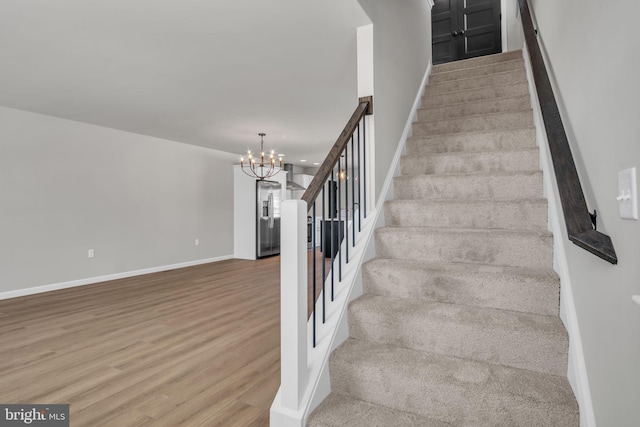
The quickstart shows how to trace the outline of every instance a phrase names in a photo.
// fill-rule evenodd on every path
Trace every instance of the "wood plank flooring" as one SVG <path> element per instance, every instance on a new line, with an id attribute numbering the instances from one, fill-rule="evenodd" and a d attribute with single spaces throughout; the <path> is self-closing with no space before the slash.
<path id="1" fill-rule="evenodd" d="M 8 300 L 0 301 L 0 403 L 70 403 L 71 425 L 75 427 L 93 426 L 226 426 L 259 427 L 268 426 L 270 405 L 279 385 L 279 300 L 279 256 L 256 261 L 231 260 Z"/>

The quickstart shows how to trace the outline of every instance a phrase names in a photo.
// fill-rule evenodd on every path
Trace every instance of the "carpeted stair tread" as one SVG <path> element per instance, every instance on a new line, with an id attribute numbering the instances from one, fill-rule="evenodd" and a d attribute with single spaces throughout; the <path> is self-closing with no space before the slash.
<path id="1" fill-rule="evenodd" d="M 429 419 L 419 415 L 388 408 L 384 406 L 371 403 L 352 398 L 348 396 L 331 393 L 313 413 L 307 422 L 307 427 L 337 427 L 341 426 L 360 427 L 453 427 L 448 423 Z"/>
<path id="2" fill-rule="evenodd" d="M 438 64 L 433 67 L 433 74 L 437 74 L 454 70 L 469 68 L 476 68 L 476 67 L 488 64 L 493 64 L 505 61 L 509 61 L 517 59 L 522 59 L 523 55 L 521 50 L 516 50 L 493 55 L 489 55 L 446 63 L 442 64 Z"/>
<path id="3" fill-rule="evenodd" d="M 384 202 L 384 225 L 374 231 L 375 257 L 361 267 L 363 294 L 348 306 L 349 337 L 329 357 L 331 395 L 309 416 L 309 426 L 455 426 L 459 427 L 528 426 L 579 426 L 579 410 L 567 377 L 568 335 L 559 316 L 560 277 L 553 271 L 553 236 L 548 230 L 548 205 L 544 195 L 529 89 L 521 50 L 434 66 L 400 164 L 400 174 L 393 178 L 392 199 Z"/>
<path id="4" fill-rule="evenodd" d="M 506 150 L 489 152 L 451 153 L 437 153 L 429 155 L 405 156 L 401 158 L 401 174 L 406 175 L 437 174 L 452 174 L 483 172 L 508 172 L 531 171 L 539 170 L 539 152 L 536 147 L 522 150 Z"/>
<path id="5" fill-rule="evenodd" d="M 543 196 L 542 171 L 521 171 L 519 172 L 467 173 L 453 174 L 409 175 L 396 176 L 393 182 L 395 199 L 451 199 L 456 198 L 479 199 L 526 199 L 537 198 Z"/>
<path id="6" fill-rule="evenodd" d="M 497 62 L 488 64 L 479 65 L 475 67 L 458 69 L 449 71 L 443 71 L 432 74 L 429 80 L 429 84 L 435 84 L 440 82 L 464 79 L 464 78 L 477 77 L 509 71 L 520 70 L 524 67 L 524 62 L 523 58 L 513 59 L 513 60 Z"/>
<path id="7" fill-rule="evenodd" d="M 549 268 L 532 269 L 478 264 L 438 262 L 429 262 L 421 260 L 375 258 L 362 266 L 364 292 L 368 294 L 385 296 L 395 298 L 412 298 L 418 300 L 453 303 L 472 306 L 493 308 L 547 315 L 558 315 L 559 280 L 557 274 Z"/>
<path id="8" fill-rule="evenodd" d="M 362 340 L 503 365 L 554 375 L 563 375 L 567 369 L 567 359 L 568 339 L 563 325 L 558 317 L 489 308 L 403 298 L 394 298 L 372 295 L 364 295 L 351 303 L 349 309 L 349 329 L 351 337 Z"/>
<path id="9" fill-rule="evenodd" d="M 428 94 L 422 97 L 422 108 L 429 108 L 444 107 L 452 105 L 458 105 L 467 102 L 475 102 L 517 96 L 529 97 L 528 85 L 526 81 L 517 81 L 512 83 L 492 85 L 455 91 L 450 91 L 437 94 Z"/>
<path id="10" fill-rule="evenodd" d="M 443 134 L 451 134 L 463 132 L 488 131 L 498 129 L 509 129 L 527 127 L 533 126 L 533 118 L 532 109 L 527 110 L 502 113 L 496 113 L 482 114 L 464 117 L 458 117 L 436 121 L 422 122 L 414 122 L 412 126 L 412 131 L 414 136 L 427 136 Z"/>
<path id="11" fill-rule="evenodd" d="M 435 121 L 445 119 L 495 113 L 505 112 L 522 111 L 531 109 L 530 98 L 526 95 L 521 95 L 517 95 L 486 99 L 482 99 L 474 101 L 440 106 L 436 107 L 422 108 L 418 110 L 417 117 L 419 122 Z"/>
<path id="12" fill-rule="evenodd" d="M 413 136 L 407 140 L 407 156 L 422 155 L 428 155 L 433 153 L 456 152 L 478 152 L 504 150 L 524 149 L 536 147 L 535 137 L 536 131 L 534 127 L 524 128 L 469 132 L 454 134 L 422 136 L 418 137 Z"/>
<path id="13" fill-rule="evenodd" d="M 446 422 L 456 426 L 577 426 L 579 421 L 578 410 L 570 387 L 566 378 L 505 366 L 442 355 L 349 338 L 331 355 L 332 392 L 372 403 Z"/>
<path id="14" fill-rule="evenodd" d="M 425 89 L 425 96 L 444 93 L 484 87 L 511 83 L 526 82 L 526 74 L 524 69 L 496 73 L 482 76 L 465 78 L 456 80 L 440 82 L 433 84 L 428 84 Z"/>
<path id="15" fill-rule="evenodd" d="M 547 210 L 547 199 L 537 199 L 503 200 L 445 199 L 430 199 L 426 200 L 414 199 L 401 200 L 397 199 L 387 201 L 384 205 L 386 227 L 429 227 L 462 228 L 507 229 L 536 230 L 546 230 L 547 222 L 545 217 Z"/>
<path id="16" fill-rule="evenodd" d="M 426 261 L 471 263 L 534 268 L 544 268 L 550 266 L 552 261 L 552 236 L 549 232 L 516 230 L 456 229 L 450 228 L 408 227 L 383 227 L 375 230 L 376 255 L 383 258 L 402 259 L 421 259 Z"/>

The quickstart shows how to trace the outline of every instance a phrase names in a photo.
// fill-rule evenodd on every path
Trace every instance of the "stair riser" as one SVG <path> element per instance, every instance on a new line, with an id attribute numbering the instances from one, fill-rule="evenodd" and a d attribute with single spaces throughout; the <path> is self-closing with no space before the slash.
<path id="1" fill-rule="evenodd" d="M 545 202 L 538 203 L 525 201 L 521 202 L 509 202 L 497 204 L 488 203 L 440 202 L 427 202 L 407 200 L 397 200 L 386 203 L 384 209 L 386 226 L 391 227 L 436 227 L 459 228 L 483 228 L 531 230 L 543 231 L 547 229 L 547 206 Z"/>
<path id="2" fill-rule="evenodd" d="M 349 307 L 349 331 L 352 338 L 462 358 L 487 362 L 554 375 L 566 375 L 568 341 L 559 318 L 470 307 L 458 305 L 368 297 L 354 301 Z"/>
<path id="3" fill-rule="evenodd" d="M 426 156 L 404 156 L 401 160 L 401 170 L 403 175 L 437 174 L 448 173 L 502 172 L 534 171 L 539 169 L 539 153 L 536 149 L 528 151 L 511 151 L 476 153 L 472 154 L 464 153 L 456 153 L 448 155 Z"/>
<path id="4" fill-rule="evenodd" d="M 368 263 L 363 266 L 363 284 L 365 293 L 390 297 L 417 299 L 426 301 L 441 302 L 471 306 L 511 310 L 543 315 L 558 315 L 559 286 L 558 281 L 542 280 L 523 277 L 522 275 L 471 272 L 413 268 L 405 266 L 398 268 L 380 266 L 375 263 Z"/>
<path id="5" fill-rule="evenodd" d="M 448 120 L 444 120 L 433 122 L 417 122 L 412 125 L 412 133 L 415 137 L 443 134 L 448 134 L 464 132 L 469 132 L 490 131 L 502 129 L 510 129 L 533 126 L 533 119 L 532 110 L 520 112 L 494 114 L 464 117 Z"/>
<path id="6" fill-rule="evenodd" d="M 493 74 L 476 78 L 471 78 L 433 84 L 428 84 L 425 89 L 425 96 L 442 93 L 472 89 L 488 86 L 501 85 L 524 82 L 526 81 L 526 74 L 524 70 L 511 71 L 503 73 Z"/>
<path id="7" fill-rule="evenodd" d="M 520 58 L 519 60 L 505 61 L 492 64 L 488 64 L 466 69 L 455 70 L 447 72 L 441 72 L 432 74 L 429 79 L 429 83 L 432 84 L 448 81 L 475 77 L 479 77 L 492 74 L 504 72 L 524 69 L 524 61 Z"/>
<path id="8" fill-rule="evenodd" d="M 429 93 L 422 98 L 422 108 L 440 107 L 455 104 L 460 104 L 468 102 L 473 102 L 484 101 L 499 98 L 522 96 L 528 96 L 528 86 L 526 82 L 514 83 L 516 84 L 489 86 L 455 92 L 449 92 L 437 94 Z"/>
<path id="9" fill-rule="evenodd" d="M 466 104 L 458 104 L 435 108 L 426 108 L 418 110 L 418 122 L 430 122 L 445 119 L 475 115 L 510 112 L 529 110 L 531 107 L 529 98 L 526 96 L 516 96 L 518 97 L 501 98 L 497 99 L 483 100 Z"/>
<path id="10" fill-rule="evenodd" d="M 346 347 L 338 350 L 330 359 L 331 383 L 333 392 L 365 401 L 447 422 L 456 426 L 578 426 L 577 406 L 558 404 L 572 398 L 570 386 L 563 378 L 470 361 L 462 361 L 444 357 L 418 356 L 416 360 L 401 349 L 381 349 L 373 355 Z"/>
<path id="11" fill-rule="evenodd" d="M 519 129 L 505 130 L 481 133 L 441 135 L 420 138 L 416 137 L 412 138 L 407 141 L 407 155 L 427 155 L 433 153 L 458 152 L 475 152 L 499 150 L 503 149 L 508 150 L 532 148 L 536 146 L 534 128 L 528 128 L 526 129 Z"/>
<path id="12" fill-rule="evenodd" d="M 489 64 L 496 64 L 502 62 L 515 60 L 524 58 L 523 57 L 522 51 L 511 51 L 496 55 L 484 56 L 465 60 L 449 62 L 449 63 L 435 65 L 433 68 L 433 74 L 437 74 L 450 71 L 468 68 L 473 68 Z"/>
<path id="13" fill-rule="evenodd" d="M 399 199 L 451 199 L 456 198 L 479 199 L 528 199 L 542 197 L 542 173 L 531 173 L 529 174 L 503 175 L 463 175 L 457 176 L 435 175 L 402 176 L 394 178 L 394 198 Z"/>
<path id="14" fill-rule="evenodd" d="M 549 268 L 552 264 L 552 238 L 546 235 L 511 233 L 483 233 L 479 234 L 458 232 L 450 232 L 446 230 L 435 231 L 415 229 L 382 228 L 375 233 L 376 255 L 382 258 L 403 259 L 420 259 L 425 261 L 446 262 L 457 262 L 535 268 Z"/>

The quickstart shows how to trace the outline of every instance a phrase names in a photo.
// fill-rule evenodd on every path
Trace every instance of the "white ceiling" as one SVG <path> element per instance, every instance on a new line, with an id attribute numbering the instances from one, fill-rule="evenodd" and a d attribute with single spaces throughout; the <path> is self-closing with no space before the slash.
<path id="1" fill-rule="evenodd" d="M 265 146 L 286 154 L 285 160 L 299 165 L 302 158 L 308 160 L 307 166 L 322 160 L 356 106 L 356 27 L 369 22 L 355 0 L 39 0 L 0 0 L 0 105 L 241 154 L 248 148 L 257 149 L 259 132 L 266 132 Z"/>

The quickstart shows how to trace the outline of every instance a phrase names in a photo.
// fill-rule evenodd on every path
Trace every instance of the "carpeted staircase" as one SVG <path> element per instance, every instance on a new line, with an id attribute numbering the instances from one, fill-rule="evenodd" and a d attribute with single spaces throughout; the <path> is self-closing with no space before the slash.
<path id="1" fill-rule="evenodd" d="M 522 53 L 518 51 L 435 66 L 401 165 L 402 174 L 394 180 L 394 199 L 385 205 L 385 227 L 376 230 L 376 258 L 363 266 L 364 294 L 349 305 L 350 338 L 334 351 L 330 360 L 331 395 L 310 415 L 307 426 L 387 426 L 578 426 L 579 410 L 566 376 L 568 343 L 567 333 L 559 317 L 559 281 L 552 269 L 552 236 L 547 230 L 547 206 L 544 194 Z"/>

